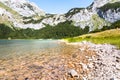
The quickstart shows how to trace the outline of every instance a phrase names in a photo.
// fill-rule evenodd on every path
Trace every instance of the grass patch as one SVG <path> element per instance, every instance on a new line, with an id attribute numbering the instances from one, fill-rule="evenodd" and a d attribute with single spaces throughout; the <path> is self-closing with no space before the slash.
<path id="1" fill-rule="evenodd" d="M 108 30 L 101 32 L 93 33 L 80 36 L 71 38 L 64 39 L 67 40 L 69 42 L 76 42 L 85 41 L 83 40 L 94 42 L 92 43 L 102 44 L 106 43 L 118 46 L 120 49 L 120 29 L 111 29 L 113 30 Z"/>

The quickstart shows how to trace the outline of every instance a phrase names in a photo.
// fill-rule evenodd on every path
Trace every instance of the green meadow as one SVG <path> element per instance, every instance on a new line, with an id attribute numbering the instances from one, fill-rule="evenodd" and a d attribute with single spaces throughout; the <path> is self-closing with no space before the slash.
<path id="1" fill-rule="evenodd" d="M 77 42 L 84 41 L 88 41 L 98 44 L 104 44 L 105 43 L 115 45 L 119 47 L 120 49 L 120 29 L 110 29 L 112 30 L 108 30 L 100 32 L 87 34 L 76 37 L 71 38 L 67 38 L 64 40 L 67 40 L 69 42 Z"/>

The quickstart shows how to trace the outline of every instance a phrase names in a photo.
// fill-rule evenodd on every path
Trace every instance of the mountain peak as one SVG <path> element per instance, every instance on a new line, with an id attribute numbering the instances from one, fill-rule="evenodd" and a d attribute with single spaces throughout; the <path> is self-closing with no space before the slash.
<path id="1" fill-rule="evenodd" d="M 12 9 L 20 14 L 20 15 L 29 17 L 30 16 L 36 15 L 43 16 L 45 15 L 45 12 L 42 10 L 36 5 L 32 2 L 31 2 L 28 0 L 1 0 L 0 2 L 1 2 Z"/>
<path id="2" fill-rule="evenodd" d="M 30 1 L 27 0 L 2 0 L 1 2 L 8 4 L 13 3 L 11 4 L 15 3 L 17 4 L 20 3 L 25 3 Z"/>
<path id="3" fill-rule="evenodd" d="M 104 26 L 108 26 L 112 23 L 116 21 L 120 20 L 120 15 L 119 17 L 120 11 L 120 6 L 119 8 L 120 2 L 119 4 L 120 0 L 94 0 L 94 1 L 89 7 L 85 8 L 74 8 L 70 10 L 65 14 L 60 15 L 50 14 L 49 15 L 45 14 L 45 12 L 40 9 L 35 3 L 31 2 L 28 0 L 0 0 L 0 4 L 2 1 L 2 4 L 0 5 L 4 4 L 4 7 L 1 6 L 1 12 L 1 17 L 5 17 L 3 16 L 2 15 L 4 14 L 9 17 L 5 19 L 9 21 L 13 23 L 12 24 L 16 27 L 25 28 L 31 28 L 38 29 L 42 28 L 46 26 L 45 24 L 50 24 L 48 25 L 54 26 L 60 23 L 67 21 L 72 21 L 74 26 L 79 26 L 79 27 L 84 29 L 87 26 L 89 26 L 89 31 L 94 31 L 96 29 L 100 29 Z M 14 16 L 17 15 L 14 13 L 19 13 L 17 14 L 19 17 Z M 118 4 L 115 3 L 117 2 Z M 20 15 L 22 16 L 19 16 Z"/>

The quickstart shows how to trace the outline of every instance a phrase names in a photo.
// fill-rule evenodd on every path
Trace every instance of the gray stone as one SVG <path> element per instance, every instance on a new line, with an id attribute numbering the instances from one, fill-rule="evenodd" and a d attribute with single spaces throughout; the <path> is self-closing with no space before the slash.
<path id="1" fill-rule="evenodd" d="M 83 70 L 88 70 L 88 68 L 86 64 L 82 63 L 79 64 L 82 65 Z"/>
<path id="2" fill-rule="evenodd" d="M 119 70 L 120 70 L 120 64 L 116 64 L 116 69 Z"/>
<path id="3" fill-rule="evenodd" d="M 96 57 L 92 58 L 93 59 L 89 61 L 91 62 L 87 64 L 89 65 L 86 65 L 82 63 L 79 63 L 82 65 L 83 69 L 92 69 L 92 70 L 88 75 L 90 76 L 87 76 L 87 79 L 90 80 L 120 80 L 120 79 L 116 79 L 119 78 L 120 78 L 119 75 L 120 77 L 120 67 L 119 58 L 120 50 L 116 50 L 118 49 L 116 48 L 112 45 L 108 44 L 98 44 L 98 45 L 96 44 L 91 47 L 92 46 L 89 46 L 89 44 L 87 45 L 91 48 L 88 48 L 96 52 Z"/>
<path id="4" fill-rule="evenodd" d="M 79 74 L 77 73 L 78 72 L 73 69 L 72 69 L 68 71 L 68 73 L 72 78 L 75 77 L 79 78 Z"/>
<path id="5" fill-rule="evenodd" d="M 120 80 L 115 78 L 114 78 L 110 78 L 110 80 Z"/>

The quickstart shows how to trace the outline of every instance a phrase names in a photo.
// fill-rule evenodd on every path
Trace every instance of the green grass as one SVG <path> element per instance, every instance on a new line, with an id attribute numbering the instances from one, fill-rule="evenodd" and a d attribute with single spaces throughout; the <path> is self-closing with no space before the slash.
<path id="1" fill-rule="evenodd" d="M 106 43 L 110 44 L 115 45 L 120 48 L 120 29 L 111 29 L 113 30 L 108 30 L 101 32 L 88 34 L 76 37 L 72 38 L 68 38 L 64 39 L 67 40 L 69 42 L 78 42 L 86 40 L 86 41 L 90 41 L 97 44 L 102 44 Z"/>

